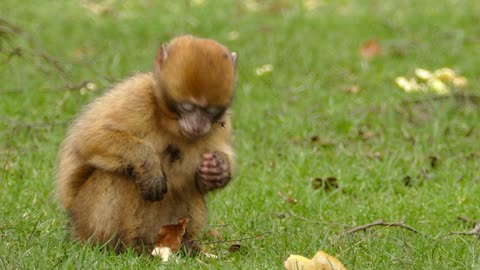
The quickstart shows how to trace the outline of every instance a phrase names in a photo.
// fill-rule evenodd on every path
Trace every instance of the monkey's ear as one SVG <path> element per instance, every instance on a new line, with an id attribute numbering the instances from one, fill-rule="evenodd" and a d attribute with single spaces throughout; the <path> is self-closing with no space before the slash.
<path id="1" fill-rule="evenodd" d="M 157 67 L 157 65 L 160 66 L 163 64 L 164 64 L 168 57 L 168 48 L 167 44 L 162 44 L 157 53 L 155 64 Z"/>
<path id="2" fill-rule="evenodd" d="M 160 70 L 162 66 L 166 61 L 168 57 L 168 48 L 167 44 L 162 44 L 160 48 L 159 48 L 155 59 L 154 68 L 154 74 L 157 79 L 160 75 Z"/>
<path id="3" fill-rule="evenodd" d="M 237 66 L 237 54 L 236 52 L 232 52 L 231 55 L 231 57 L 235 67 Z"/>

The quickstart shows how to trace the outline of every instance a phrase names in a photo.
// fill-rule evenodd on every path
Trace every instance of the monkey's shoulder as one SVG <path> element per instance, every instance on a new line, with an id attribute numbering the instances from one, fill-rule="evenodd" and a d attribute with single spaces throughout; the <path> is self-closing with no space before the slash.
<path id="1" fill-rule="evenodd" d="M 84 107 L 74 124 L 86 128 L 91 127 L 95 125 L 116 127 L 120 130 L 125 129 L 129 130 L 145 126 L 145 122 L 149 120 L 155 112 L 155 108 L 151 105 L 154 101 L 153 93 L 154 83 L 153 78 L 151 73 L 143 73 L 131 77 L 117 84 L 90 103 Z"/>
<path id="2" fill-rule="evenodd" d="M 97 109 L 110 111 L 118 113 L 122 113 L 122 112 L 130 114 L 144 110 L 149 107 L 153 101 L 154 80 L 151 73 L 141 73 L 128 78 L 114 86 L 93 102 L 90 109 Z"/>

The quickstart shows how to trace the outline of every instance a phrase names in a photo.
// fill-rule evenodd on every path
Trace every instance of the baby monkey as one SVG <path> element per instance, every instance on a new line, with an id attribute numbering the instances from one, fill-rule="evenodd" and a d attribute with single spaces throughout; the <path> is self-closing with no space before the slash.
<path id="1" fill-rule="evenodd" d="M 188 240 L 195 236 L 206 226 L 207 214 L 205 195 L 210 191 L 224 187 L 229 183 L 234 165 L 234 155 L 232 147 L 232 130 L 229 109 L 232 102 L 236 80 L 236 54 L 214 40 L 187 36 L 180 36 L 161 46 L 155 59 L 153 72 L 136 75 L 120 83 L 90 104 L 79 116 L 69 130 L 59 152 L 56 183 L 59 200 L 69 214 L 72 237 L 77 239 L 110 246 L 119 252 L 131 247 L 139 253 L 152 251 L 160 226 L 177 223 L 180 218 L 189 218 L 185 236 Z"/>

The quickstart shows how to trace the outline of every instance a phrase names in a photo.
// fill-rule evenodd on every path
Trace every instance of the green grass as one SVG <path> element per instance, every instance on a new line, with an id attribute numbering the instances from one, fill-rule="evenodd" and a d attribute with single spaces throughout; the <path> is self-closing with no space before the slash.
<path id="1" fill-rule="evenodd" d="M 480 112 L 478 103 L 455 98 L 436 99 L 432 95 L 406 94 L 397 88 L 393 80 L 398 76 L 412 76 L 416 67 L 431 69 L 451 66 L 469 79 L 465 94 L 479 95 L 479 72 L 480 31 L 478 27 L 479 2 L 475 0 L 375 1 L 317 1 L 323 4 L 311 12 L 295 1 L 256 1 L 258 10 L 247 9 L 249 1 L 206 1 L 198 6 L 189 1 L 107 1 L 108 12 L 96 14 L 82 6 L 85 1 L 26 1 L 1 0 L 0 17 L 11 24 L 0 24 L 0 269 L 283 269 L 282 262 L 290 253 L 311 256 L 320 248 L 337 257 L 350 269 L 480 269 L 480 242 L 478 237 L 449 234 L 458 231 L 469 231 L 480 217 Z M 129 253 L 119 256 L 64 239 L 67 217 L 55 200 L 52 190 L 56 153 L 70 121 L 83 106 L 102 91 L 80 91 L 82 82 L 92 82 L 101 90 L 129 75 L 150 69 L 159 43 L 183 32 L 217 39 L 239 53 L 239 82 L 234 107 L 235 142 L 238 159 L 238 173 L 227 189 L 209 196 L 210 224 L 220 232 L 225 240 L 246 240 L 209 244 L 210 249 L 221 256 L 218 260 L 182 257 L 178 263 L 163 264 L 157 260 Z M 422 233 L 415 233 L 399 227 L 373 227 L 366 231 L 345 235 L 346 230 L 379 220 L 390 222 L 402 221 Z M 379 40 L 384 54 L 370 61 L 361 60 L 357 49 L 370 38 Z M 330 190 L 312 188 L 310 179 L 336 177 L 339 188 Z M 255 68 L 271 63 L 273 71 L 262 76 L 255 75 Z M 243 252 L 228 253 L 231 243 L 240 243 Z M 342 90 L 354 84 L 362 90 L 355 95 Z M 285 200 L 278 192 L 297 201 Z M 474 222 L 461 221 L 461 216 Z M 232 40 L 232 32 L 239 34 Z"/>

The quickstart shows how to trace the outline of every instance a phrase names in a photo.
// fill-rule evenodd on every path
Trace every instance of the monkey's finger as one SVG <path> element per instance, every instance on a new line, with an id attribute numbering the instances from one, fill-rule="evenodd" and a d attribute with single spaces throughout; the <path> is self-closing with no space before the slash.
<path id="1" fill-rule="evenodd" d="M 226 180 L 224 179 L 228 179 L 228 174 L 221 174 L 217 175 L 201 175 L 203 179 L 208 181 L 209 182 L 220 182 Z"/>
<path id="2" fill-rule="evenodd" d="M 218 188 L 226 186 L 227 182 L 228 184 L 228 179 L 226 178 L 224 178 L 219 181 L 213 182 L 215 183 L 217 188 Z"/>
<path id="3" fill-rule="evenodd" d="M 218 168 L 223 171 L 225 172 L 229 172 L 230 171 L 229 166 L 229 164 L 224 162 L 223 163 L 219 163 Z"/>
<path id="4" fill-rule="evenodd" d="M 218 162 L 214 159 L 210 160 L 204 160 L 202 163 L 202 167 L 217 167 Z"/>
<path id="5" fill-rule="evenodd" d="M 211 181 L 212 185 L 216 186 L 214 187 L 216 188 L 220 188 L 226 186 L 226 184 L 229 182 L 229 178 L 227 177 L 221 177 L 223 178 L 213 181 Z"/>
<path id="6" fill-rule="evenodd" d="M 201 167 L 200 169 L 200 173 L 205 174 L 213 175 L 217 175 L 223 172 L 218 168 L 216 167 Z"/>
<path id="7" fill-rule="evenodd" d="M 208 177 L 204 177 L 203 179 L 202 177 L 202 182 L 207 188 L 212 189 L 210 188 L 214 188 L 216 187 L 216 183 L 215 182 L 217 181 L 213 181 Z"/>
<path id="8" fill-rule="evenodd" d="M 203 158 L 207 160 L 211 160 L 215 158 L 215 155 L 212 153 L 204 153 L 203 156 Z"/>

